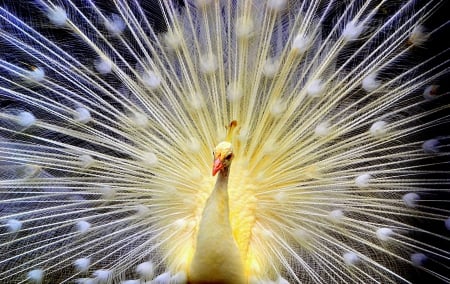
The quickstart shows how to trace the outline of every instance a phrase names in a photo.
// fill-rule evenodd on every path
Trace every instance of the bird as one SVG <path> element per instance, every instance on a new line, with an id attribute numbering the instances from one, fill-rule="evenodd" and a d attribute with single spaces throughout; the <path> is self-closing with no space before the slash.
<path id="1" fill-rule="evenodd" d="M 449 250 L 450 212 L 448 208 L 449 112 L 447 77 L 450 70 L 450 49 L 444 40 L 448 29 L 447 1 L 327 0 L 223 0 L 111 1 L 37 0 L 18 4 L 14 1 L 0 1 L 0 283 L 154 284 L 211 283 L 249 284 L 324 283 L 449 283 Z"/>
<path id="2" fill-rule="evenodd" d="M 189 272 L 189 279 L 190 283 L 246 283 L 244 268 L 242 257 L 233 235 L 233 230 L 230 222 L 228 188 L 228 180 L 232 161 L 234 157 L 232 143 L 232 138 L 233 132 L 237 125 L 237 121 L 232 121 L 229 126 L 227 137 L 226 141 L 219 143 L 214 150 L 214 160 L 212 174 L 214 177 L 218 172 L 218 177 L 214 189 L 205 204 L 199 225 L 195 247 L 195 253 L 192 260 Z"/>

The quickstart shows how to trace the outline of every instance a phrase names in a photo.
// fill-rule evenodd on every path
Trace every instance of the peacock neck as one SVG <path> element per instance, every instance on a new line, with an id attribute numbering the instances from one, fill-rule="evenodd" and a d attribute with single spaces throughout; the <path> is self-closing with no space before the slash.
<path id="1" fill-rule="evenodd" d="M 216 213 L 218 220 L 217 220 L 226 231 L 228 233 L 232 236 L 232 230 L 230 222 L 229 209 L 229 197 L 228 190 L 229 170 L 229 166 L 220 171 L 218 175 L 214 189 L 209 198 L 209 202 L 207 202 L 204 211 L 210 214 L 213 209 Z"/>
<path id="2" fill-rule="evenodd" d="M 217 200 L 223 202 L 224 207 L 223 209 L 227 211 L 226 214 L 222 210 L 225 219 L 227 219 L 224 221 L 228 221 L 228 225 L 231 229 L 231 226 L 229 220 L 229 201 L 228 190 L 229 170 L 229 166 L 221 171 L 220 171 L 218 175 L 214 189 L 209 198 L 213 200 L 217 198 L 219 199 Z M 207 204 L 208 206 L 208 201 Z"/>
<path id="3" fill-rule="evenodd" d="M 211 236 L 215 233 L 210 231 L 209 223 L 215 219 L 216 224 L 220 225 L 222 233 L 226 233 L 226 237 L 232 237 L 232 230 L 230 222 L 229 213 L 229 201 L 228 188 L 229 166 L 220 171 L 218 175 L 214 189 L 206 202 L 199 228 L 199 235 L 203 233 L 203 234 Z"/>
<path id="4" fill-rule="evenodd" d="M 206 202 L 200 222 L 197 237 L 197 241 L 195 251 L 190 270 L 189 283 L 224 283 L 237 284 L 246 283 L 241 255 L 233 237 L 229 214 L 228 182 L 229 168 L 225 168 L 219 172 L 214 189 Z"/>

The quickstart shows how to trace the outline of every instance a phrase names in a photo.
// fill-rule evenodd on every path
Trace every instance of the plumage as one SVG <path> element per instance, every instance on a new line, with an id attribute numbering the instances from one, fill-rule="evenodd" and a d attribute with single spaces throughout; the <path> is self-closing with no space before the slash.
<path id="1" fill-rule="evenodd" d="M 62 0 L 0 1 L 0 283 L 92 283 L 97 284 L 180 283 L 419 283 L 450 282 L 449 269 L 448 148 L 450 123 L 447 79 L 450 69 L 449 48 L 445 41 L 448 29 L 447 0 L 398 0 L 221 0 L 95 1 Z"/>

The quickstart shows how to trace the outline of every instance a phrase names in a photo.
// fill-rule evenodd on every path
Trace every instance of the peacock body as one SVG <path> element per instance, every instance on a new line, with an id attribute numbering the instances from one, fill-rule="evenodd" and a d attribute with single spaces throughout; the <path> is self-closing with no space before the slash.
<path id="1" fill-rule="evenodd" d="M 0 283 L 282 283 L 417 283 L 422 279 L 449 282 L 449 213 L 444 196 L 448 195 L 448 135 L 434 134 L 436 125 L 444 130 L 449 124 L 447 95 L 440 85 L 450 70 L 449 47 L 444 45 L 430 55 L 422 52 L 446 27 L 446 22 L 430 23 L 435 12 L 444 7 L 444 1 L 415 1 L 251 0 L 235 1 L 209 0 L 163 1 L 55 1 L 39 0 L 19 9 L 15 1 L 2 1 L 0 16 Z M 232 166 L 212 177 L 213 161 L 227 140 L 233 155 Z"/>

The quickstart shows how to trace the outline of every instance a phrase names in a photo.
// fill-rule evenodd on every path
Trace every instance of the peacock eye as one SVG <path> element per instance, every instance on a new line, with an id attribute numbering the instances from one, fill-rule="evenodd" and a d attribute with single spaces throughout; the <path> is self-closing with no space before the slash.
<path id="1" fill-rule="evenodd" d="M 226 160 L 230 160 L 232 158 L 232 154 L 228 154 L 225 158 Z"/>

